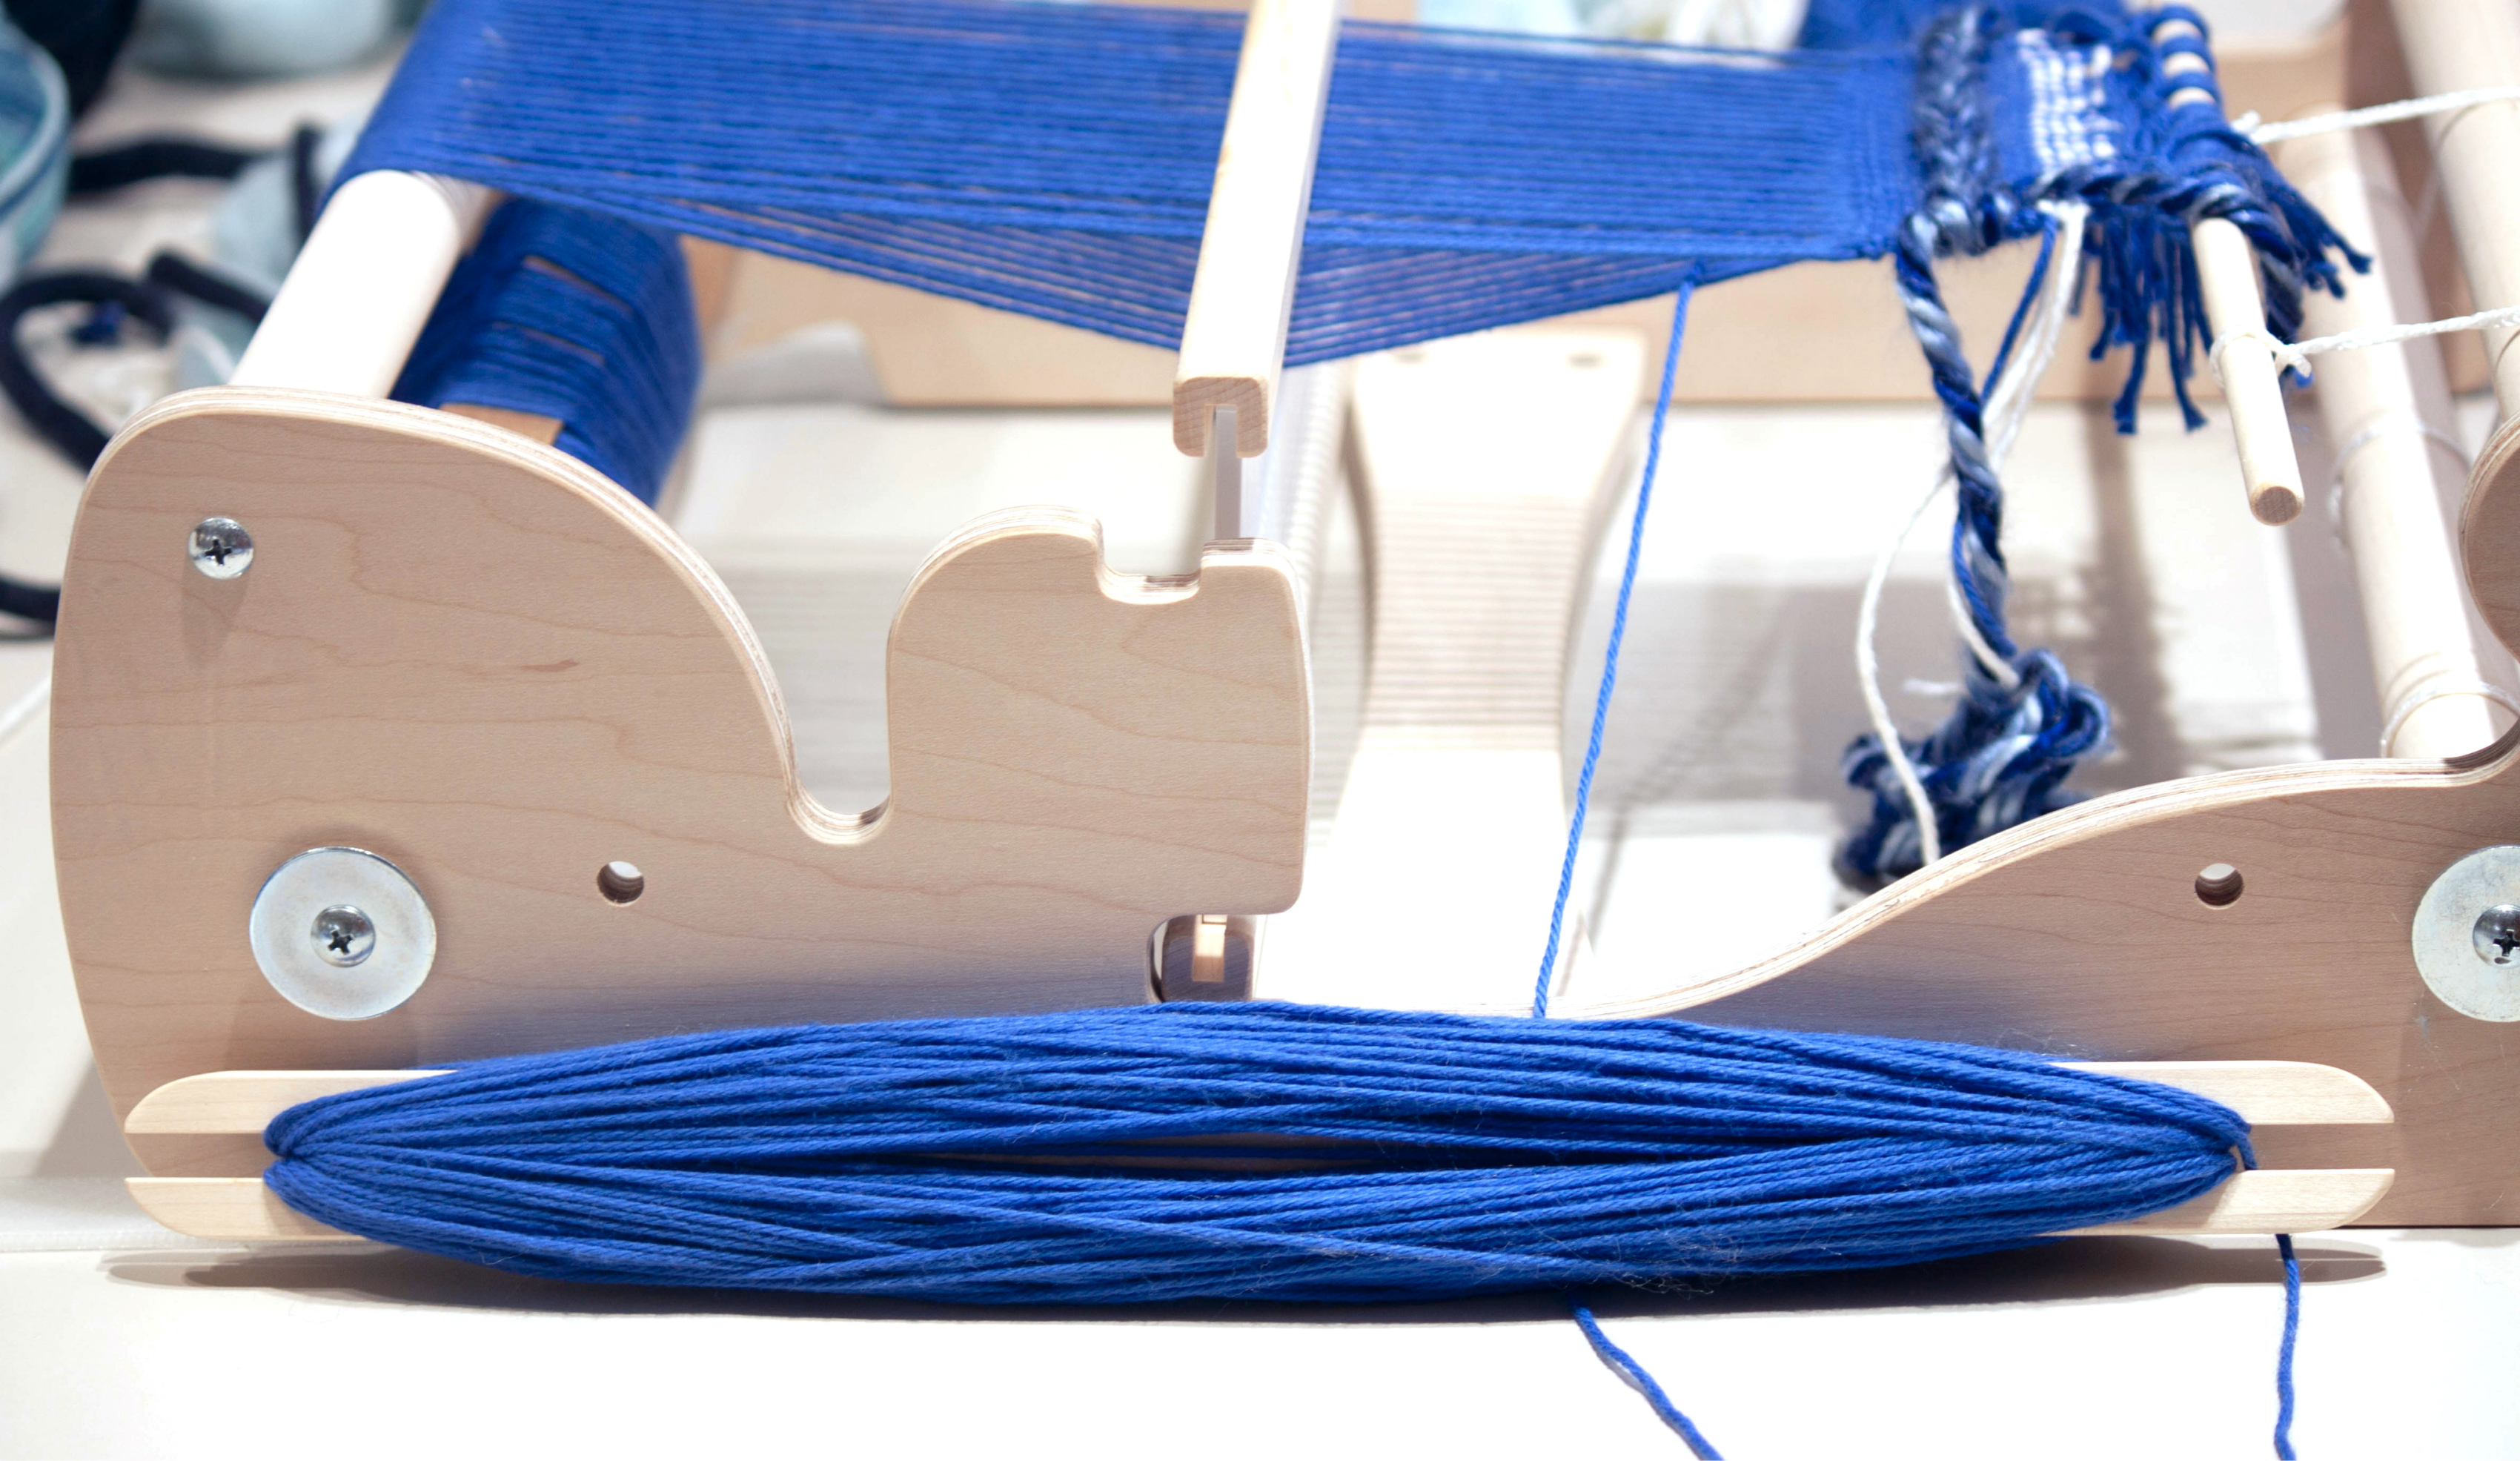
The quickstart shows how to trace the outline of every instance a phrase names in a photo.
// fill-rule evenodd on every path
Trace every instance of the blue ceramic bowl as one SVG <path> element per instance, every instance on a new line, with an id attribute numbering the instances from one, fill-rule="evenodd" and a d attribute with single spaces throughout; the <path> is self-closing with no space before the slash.
<path id="1" fill-rule="evenodd" d="M 68 176 L 69 120 L 68 94 L 62 75 L 52 57 L 0 19 L 0 281 L 13 279 L 41 244 L 62 205 Z"/>

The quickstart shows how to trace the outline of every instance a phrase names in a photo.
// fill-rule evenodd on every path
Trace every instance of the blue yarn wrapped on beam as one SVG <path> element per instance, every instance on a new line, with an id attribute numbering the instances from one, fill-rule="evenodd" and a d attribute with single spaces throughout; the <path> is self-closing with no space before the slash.
<path id="1" fill-rule="evenodd" d="M 1261 1003 L 1156 1006 L 1068 1014 L 738 1030 L 478 1062 L 450 1073 L 323 1098 L 287 1110 L 270 1124 L 268 1185 L 294 1210 L 343 1230 L 513 1272 L 605 1282 L 784 1289 L 989 1303 L 1113 1303 L 1197 1299 L 1369 1301 L 1905 1263 L 2020 1246 L 2066 1229 L 2132 1218 L 2198 1197 L 2250 1159 L 2246 1122 L 2220 1104 L 2168 1087 L 2063 1068 L 2030 1054 L 1882 1038 L 1731 1029 L 1671 1021 L 1550 1022 Z"/>
<path id="2" fill-rule="evenodd" d="M 555 443 L 652 506 L 687 428 L 700 374 L 701 354 L 691 283 L 679 242 L 673 235 L 613 216 L 525 200 L 511 200 L 489 216 L 479 240 L 451 276 L 392 392 L 394 399 L 434 407 L 461 402 L 553 418 L 561 424 Z"/>

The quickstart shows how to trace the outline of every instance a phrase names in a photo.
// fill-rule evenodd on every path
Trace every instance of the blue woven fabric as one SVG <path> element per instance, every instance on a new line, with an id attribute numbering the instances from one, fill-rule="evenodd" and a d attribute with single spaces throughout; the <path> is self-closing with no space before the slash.
<path id="1" fill-rule="evenodd" d="M 562 423 L 555 443 L 652 505 L 687 427 L 700 370 L 700 352 L 688 270 L 678 243 L 671 235 L 615 217 L 520 200 L 500 206 L 452 277 L 394 388 L 392 398 L 432 407 L 458 402 L 500 407 L 553 418 Z"/>
<path id="2" fill-rule="evenodd" d="M 1355 1301 L 1908 1262 L 2016 1246 L 2063 1229 L 2132 1217 L 2190 1199 L 2228 1177 L 2248 1129 L 2229 1109 L 2172 1088 L 2079 1072 L 2014 1053 L 1889 1039 L 1728 1029 L 1666 1021 L 1556 1022 L 1279 1005 L 1187 1004 L 1054 1015 L 740 1030 L 477 1063 L 441 1076 L 327 1097 L 287 1110 L 268 1127 L 268 1185 L 294 1209 L 346 1231 L 514 1271 L 582 1280 L 810 1290 L 981 1302 L 1125 1302 L 1199 1298 Z"/>

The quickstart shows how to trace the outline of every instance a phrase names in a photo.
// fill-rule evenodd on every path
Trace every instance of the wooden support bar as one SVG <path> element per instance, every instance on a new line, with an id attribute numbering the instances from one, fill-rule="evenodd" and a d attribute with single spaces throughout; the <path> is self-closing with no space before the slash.
<path id="1" fill-rule="evenodd" d="M 2463 589 L 2450 528 L 2466 492 L 2465 468 L 2439 341 L 2418 338 L 2393 346 L 2334 352 L 2318 361 L 2317 388 L 2324 431 L 2341 471 L 2340 524 L 2357 574 L 2383 723 L 2382 754 L 2440 760 L 2490 746 L 2512 717 L 2496 709 L 2490 690 L 2520 691 L 2510 656 L 2496 642 Z M 2386 147 L 2374 131 L 2306 135 L 2277 147 L 2276 160 L 2297 188 L 2347 237 L 2376 255 L 2373 272 L 2352 279 L 2344 298 L 2311 291 L 2305 297 L 2305 332 L 2322 336 L 2430 319 L 2416 243 Z"/>
<path id="2" fill-rule="evenodd" d="M 2318 1064 L 2286 1061 L 2198 1061 L 2177 1062 L 2064 1063 L 2067 1068 L 2172 1085 L 2228 1105 L 2254 1125 L 2367 1124 L 2393 1121 L 2391 1107 L 2372 1087 L 2352 1073 Z M 256 1134 L 287 1108 L 318 1097 L 447 1073 L 436 1070 L 218 1072 L 169 1081 L 143 1098 L 123 1125 L 127 1134 Z"/>
<path id="3" fill-rule="evenodd" d="M 2190 1203 L 2127 1221 L 2072 1230 L 2058 1236 L 2170 1236 L 2302 1233 L 2346 1226 L 2366 1214 L 2385 1196 L 2395 1177 L 2393 1168 L 2331 1168 L 2321 1169 L 2243 1171 Z"/>
<path id="4" fill-rule="evenodd" d="M 1267 447 L 1338 23 L 1338 0 L 1259 0 L 1250 10 L 1198 259 L 1173 389 L 1174 438 L 1184 454 L 1257 456 Z M 1231 447 L 1211 443 L 1213 417 L 1221 407 L 1235 413 Z"/>
<path id="5" fill-rule="evenodd" d="M 435 1070 L 387 1070 L 343 1072 L 215 1072 L 168 1082 L 143 1097 L 123 1123 L 127 1135 L 191 1134 L 259 1134 L 272 1119 L 290 1107 L 321 1097 L 446 1073 Z"/>
<path id="6" fill-rule="evenodd" d="M 2157 1062 L 2066 1063 L 2068 1068 L 2170 1085 L 2228 1105 L 2254 1126 L 2288 1125 L 2389 1124 L 2396 1119 L 2389 1104 L 2373 1087 L 2350 1072 L 2315 1063 L 2284 1061 L 2190 1061 Z"/>
<path id="7" fill-rule="evenodd" d="M 361 174 L 341 186 L 327 205 L 238 365 L 232 385 L 281 387 L 378 398 L 388 395 L 458 259 L 469 250 L 500 194 L 476 184 L 406 172 L 379 171 Z"/>
<path id="8" fill-rule="evenodd" d="M 2237 226 L 2222 218 L 2198 219 L 2191 231 L 2209 331 L 2218 343 L 2213 361 L 2227 402 L 2251 511 L 2260 522 L 2276 525 L 2298 517 L 2304 501 L 2301 473 L 2291 438 L 2277 369 L 2268 336 L 2254 251 Z"/>
<path id="9" fill-rule="evenodd" d="M 2207 1194 L 2178 1207 L 2126 1221 L 2071 1230 L 2059 1236 L 2261 1234 L 2308 1232 L 2345 1226 L 2370 1211 L 2394 1181 L 2393 1169 L 2242 1170 Z M 259 1178 L 131 1178 L 125 1183 L 135 1201 L 153 1219 L 177 1232 L 203 1239 L 246 1242 L 327 1242 L 352 1237 L 289 1209 Z"/>
<path id="10" fill-rule="evenodd" d="M 2512 175 L 2512 159 L 2520 157 L 2520 102 L 2504 101 L 2433 115 L 2424 121 L 2476 310 L 2520 305 L 2520 179 Z M 2520 9 L 2505 0 L 2394 0 L 2397 26 L 2415 94 L 2427 95 L 2520 84 Z M 2520 331 L 2503 326 L 2484 332 L 2500 417 L 2506 422 L 2520 415 L 2520 353 L 2511 347 Z"/>

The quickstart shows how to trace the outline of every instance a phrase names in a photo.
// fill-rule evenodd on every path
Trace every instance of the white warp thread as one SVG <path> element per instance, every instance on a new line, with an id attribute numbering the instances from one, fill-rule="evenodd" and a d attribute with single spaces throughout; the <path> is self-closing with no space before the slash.
<path id="1" fill-rule="evenodd" d="M 2520 700 L 2504 689 L 2480 679 L 2421 687 L 2403 698 L 2389 715 L 2380 737 L 2380 754 L 2384 757 L 2395 757 L 2394 741 L 2415 712 L 2435 701 L 2459 696 L 2475 696 L 2502 706 L 2520 720 Z"/>
<path id="2" fill-rule="evenodd" d="M 2386 124 L 2401 120 L 2498 102 L 2520 101 L 2520 86 L 2504 86 L 2450 92 L 2343 112 L 2328 113 L 2289 121 L 2264 122 L 2252 112 L 2234 121 L 2234 127 L 2261 147 L 2293 138 Z"/>
<path id="3" fill-rule="evenodd" d="M 2280 341 L 2261 328 L 2241 328 L 2216 338 L 2209 353 L 2219 379 L 2221 354 L 2228 345 L 2242 340 L 2256 340 L 2267 345 L 2279 371 L 2304 369 L 2311 357 L 2323 353 L 2369 348 L 2430 337 L 2472 330 L 2520 327 L 2520 306 L 2505 306 L 2452 318 L 2414 324 L 2371 327 L 2290 342 Z"/>

